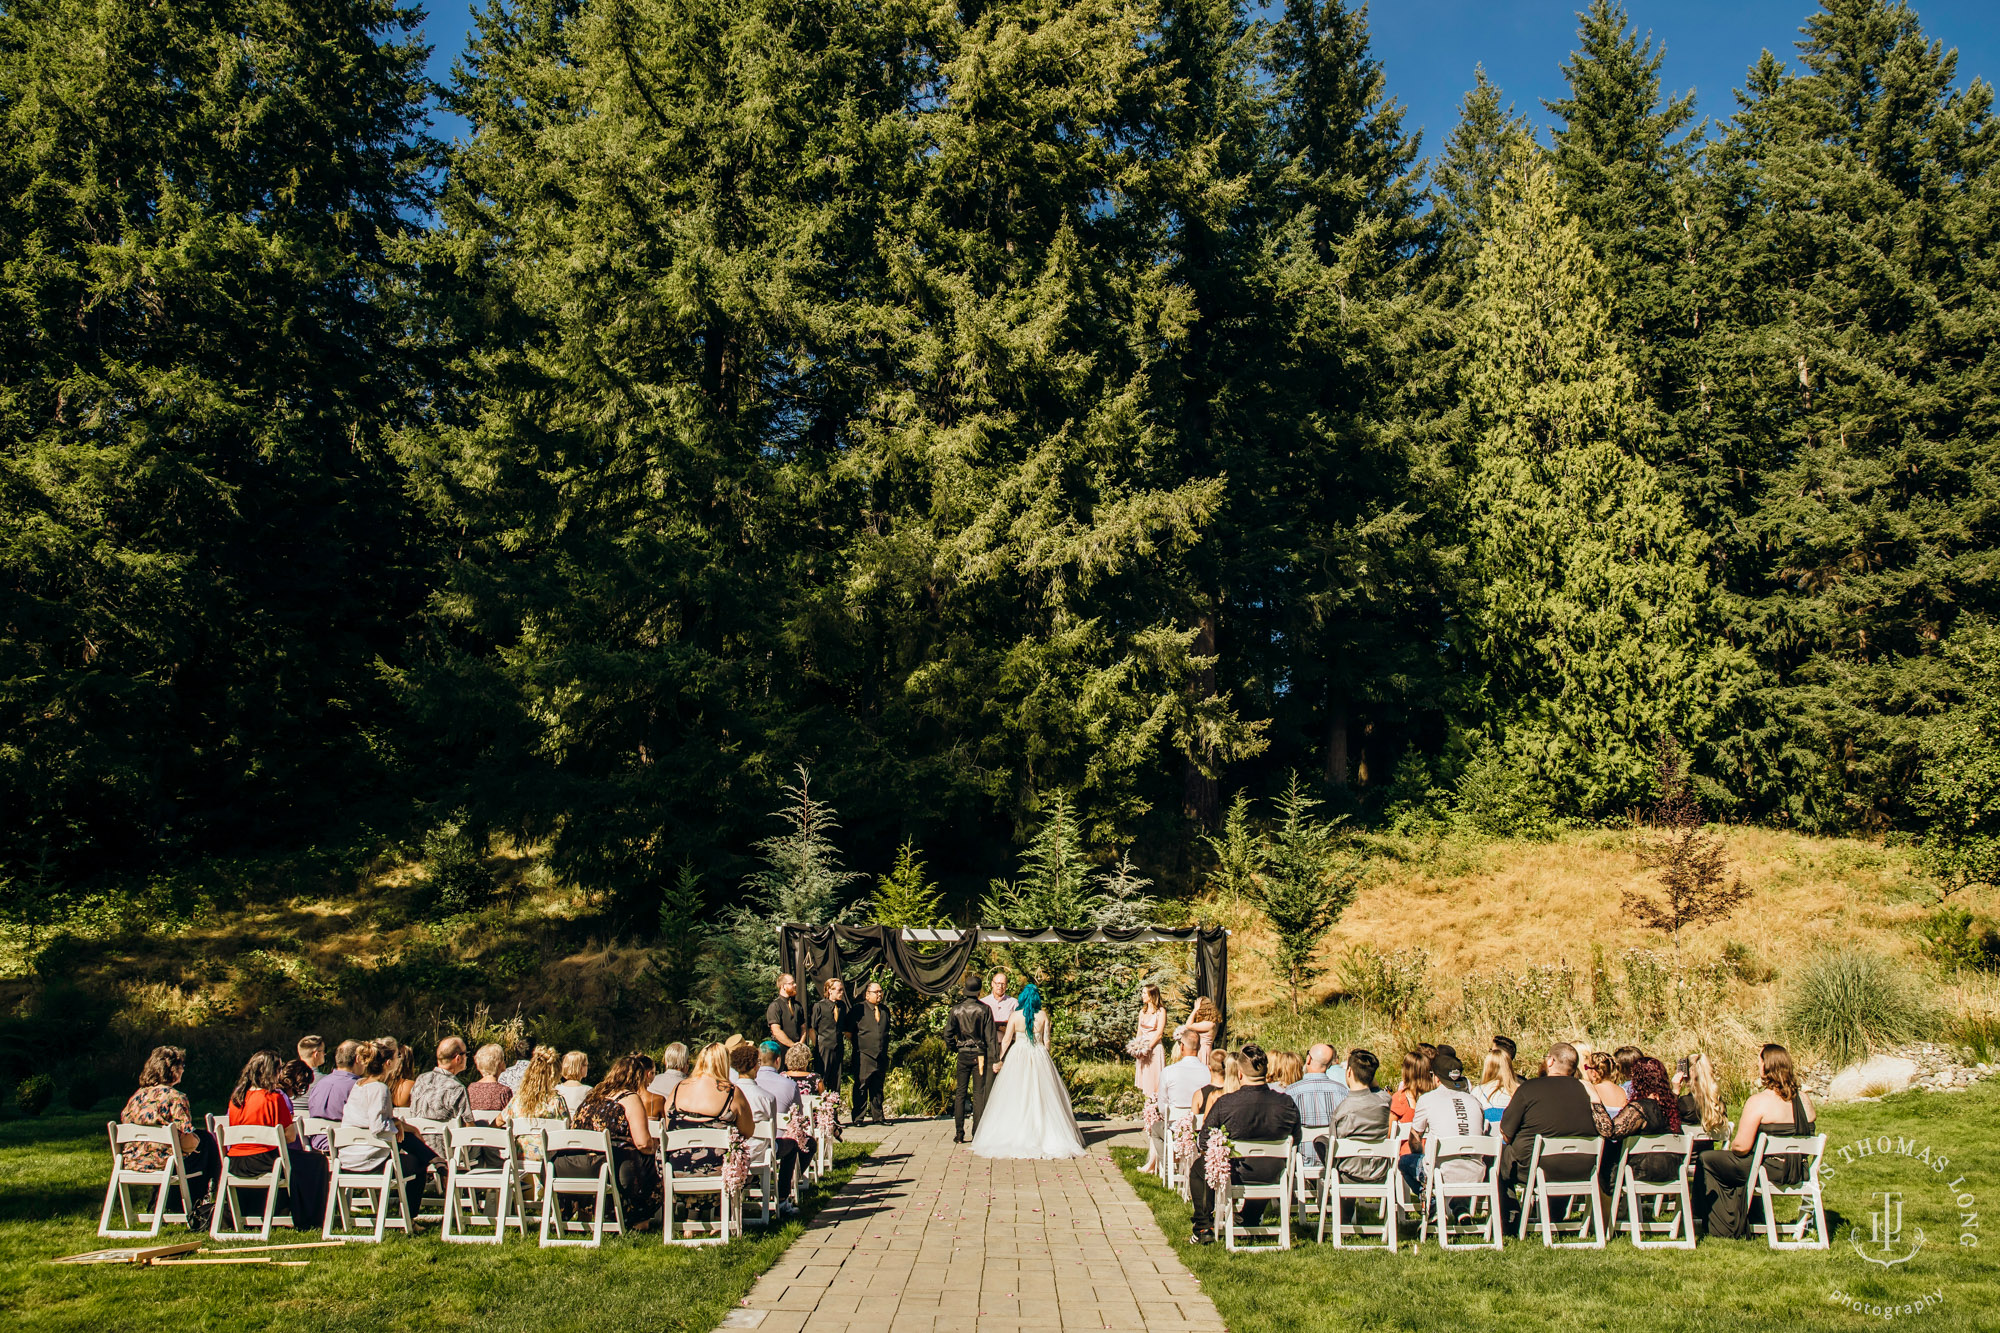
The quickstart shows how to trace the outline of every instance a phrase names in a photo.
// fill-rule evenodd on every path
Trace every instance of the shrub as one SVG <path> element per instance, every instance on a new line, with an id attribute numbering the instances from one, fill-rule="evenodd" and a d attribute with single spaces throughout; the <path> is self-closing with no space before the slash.
<path id="1" fill-rule="evenodd" d="M 55 1089 L 53 1079 L 45 1073 L 36 1073 L 23 1080 L 16 1089 L 14 1098 L 16 1107 L 23 1116 L 33 1117 L 41 1115 L 53 1100 Z"/>
<path id="2" fill-rule="evenodd" d="M 429 906 L 440 916 L 472 911 L 485 904 L 492 895 L 496 882 L 486 862 L 486 838 L 471 831 L 465 810 L 460 810 L 428 831 L 422 841 L 422 859 Z"/>
<path id="3" fill-rule="evenodd" d="M 88 1111 L 104 1095 L 99 1081 L 94 1074 L 87 1070 L 77 1074 L 71 1083 L 68 1092 L 68 1104 L 77 1111 Z"/>
<path id="4" fill-rule="evenodd" d="M 1842 1065 L 1869 1051 L 1914 1037 L 1927 1028 L 1929 1016 L 1925 1002 L 1907 976 L 1893 962 L 1880 956 L 1851 950 L 1825 950 L 1810 957 L 1796 972 L 1784 1010 L 1784 1026 L 1798 1043 Z"/>
<path id="5" fill-rule="evenodd" d="M 1342 974 L 1344 990 L 1400 1030 L 1413 1017 L 1421 1017 L 1430 986 L 1428 952 L 1420 948 L 1386 953 L 1366 944 L 1359 944 L 1350 950 L 1343 961 Z"/>
<path id="6" fill-rule="evenodd" d="M 943 1039 L 932 1035 L 924 1039 L 907 1055 L 899 1068 L 890 1072 L 892 1077 L 897 1073 L 903 1073 L 909 1081 L 909 1094 L 927 1114 L 940 1114 L 949 1109 L 954 1063 Z"/>
<path id="7" fill-rule="evenodd" d="M 1548 839 L 1560 828 L 1549 787 L 1510 761 L 1497 744 L 1482 745 L 1467 764 L 1456 783 L 1452 805 L 1453 822 L 1462 829 L 1492 837 Z"/>
<path id="8" fill-rule="evenodd" d="M 1504 969 L 1467 975 L 1461 983 L 1462 1022 L 1472 1030 L 1522 1035 L 1532 1033 L 1544 1035 L 1574 1031 L 1585 1026 L 1577 1009 L 1577 972 L 1566 960 L 1554 964 L 1536 965 L 1517 973 Z"/>
<path id="9" fill-rule="evenodd" d="M 1748 984 L 1761 984 L 1773 979 L 1775 972 L 1751 947 L 1739 941 L 1729 941 L 1723 948 L 1720 960 L 1722 967 L 1731 975 Z"/>
<path id="10" fill-rule="evenodd" d="M 1921 926 L 1926 952 L 1947 970 L 1993 971 L 2000 968 L 2000 936 L 1991 924 L 1975 917 L 1968 909 L 1947 905 L 1934 910 Z"/>

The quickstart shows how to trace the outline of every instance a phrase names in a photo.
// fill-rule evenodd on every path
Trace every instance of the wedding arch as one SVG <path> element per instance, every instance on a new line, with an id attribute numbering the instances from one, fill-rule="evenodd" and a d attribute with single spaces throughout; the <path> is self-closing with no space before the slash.
<path id="1" fill-rule="evenodd" d="M 824 980 L 883 964 L 906 985 L 929 997 L 954 993 L 979 944 L 1112 944 L 1193 943 L 1196 991 L 1216 1005 L 1218 1039 L 1227 1024 L 1227 930 L 1219 926 L 1047 929 L 1031 932 L 979 925 L 966 929 L 917 929 L 876 925 L 780 926 L 780 949 L 785 968 L 815 993 Z M 924 945 L 945 947 L 925 951 Z"/>

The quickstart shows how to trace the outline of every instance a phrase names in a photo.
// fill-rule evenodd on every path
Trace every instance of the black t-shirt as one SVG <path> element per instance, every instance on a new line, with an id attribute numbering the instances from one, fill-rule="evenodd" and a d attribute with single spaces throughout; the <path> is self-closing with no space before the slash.
<path id="1" fill-rule="evenodd" d="M 1536 1135 L 1551 1137 L 1598 1137 L 1590 1099 L 1581 1081 L 1571 1076 L 1547 1075 L 1522 1082 L 1502 1116 L 1501 1135 L 1521 1154 L 1531 1153 Z"/>
<path id="2" fill-rule="evenodd" d="M 804 1032 L 806 1015 L 803 1003 L 796 997 L 781 996 L 775 998 L 767 1009 L 766 1020 L 768 1026 L 775 1026 L 791 1041 L 797 1042 Z"/>

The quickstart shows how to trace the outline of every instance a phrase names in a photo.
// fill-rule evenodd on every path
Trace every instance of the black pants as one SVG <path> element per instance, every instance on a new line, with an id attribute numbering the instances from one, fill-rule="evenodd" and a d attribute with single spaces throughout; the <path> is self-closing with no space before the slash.
<path id="1" fill-rule="evenodd" d="M 1214 1227 L 1215 1193 L 1209 1185 L 1202 1161 L 1198 1155 L 1191 1168 L 1189 1184 L 1193 1213 L 1193 1229 L 1197 1234 L 1213 1233 Z M 1234 1183 L 1253 1184 L 1268 1184 L 1280 1179 L 1286 1164 L 1281 1158 L 1251 1158 L 1234 1160 L 1231 1165 L 1231 1178 Z M 1259 1226 L 1267 1200 L 1249 1199 L 1242 1202 L 1242 1225 Z"/>
<path id="2" fill-rule="evenodd" d="M 787 1201 L 791 1196 L 792 1183 L 801 1157 L 801 1146 L 790 1138 L 781 1137 L 777 1139 L 775 1153 L 776 1159 L 778 1197 Z"/>
<path id="3" fill-rule="evenodd" d="M 319 1154 L 294 1144 L 289 1151 L 290 1186 L 280 1193 L 280 1208 L 285 1208 L 287 1199 L 295 1230 L 320 1230 L 323 1221 L 329 1175 L 326 1160 Z M 273 1169 L 276 1158 L 275 1149 L 256 1153 L 237 1155 L 230 1163 L 236 1175 L 256 1175 Z M 246 1221 L 261 1220 L 261 1202 L 260 1195 L 253 1191 L 237 1191 L 244 1208 Z M 219 1194 L 214 1202 L 221 1207 Z"/>
<path id="4" fill-rule="evenodd" d="M 844 1062 L 844 1042 L 839 1039 L 829 1041 L 816 1040 L 814 1045 L 815 1059 L 815 1069 L 827 1090 L 837 1092 L 841 1089 Z"/>
<path id="5" fill-rule="evenodd" d="M 955 1138 L 963 1139 L 966 1119 L 969 1110 L 973 1117 L 976 1131 L 979 1116 L 982 1112 L 986 1094 L 985 1079 L 978 1067 L 983 1057 L 976 1053 L 962 1053 L 957 1054 L 953 1101 L 955 1124 Z"/>
<path id="6" fill-rule="evenodd" d="M 879 1121 L 884 1118 L 884 1086 L 888 1065 L 886 1052 L 879 1057 L 864 1052 L 858 1056 L 858 1072 L 852 1117 L 853 1123 L 859 1124 L 868 1119 Z"/>

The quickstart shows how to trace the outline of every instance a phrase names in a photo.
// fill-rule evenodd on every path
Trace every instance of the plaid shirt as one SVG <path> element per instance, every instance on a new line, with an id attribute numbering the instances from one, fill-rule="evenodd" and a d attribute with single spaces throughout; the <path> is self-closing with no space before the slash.
<path id="1" fill-rule="evenodd" d="M 434 1068 L 419 1076 L 413 1083 L 409 1110 L 411 1114 L 420 1118 L 448 1123 L 469 1123 L 472 1109 L 467 1089 L 457 1077 L 440 1068 Z M 442 1156 L 447 1150 L 441 1136 L 425 1134 L 425 1142 Z"/>
<path id="2" fill-rule="evenodd" d="M 1302 1126 L 1309 1129 L 1331 1125 L 1334 1110 L 1348 1094 L 1348 1089 L 1325 1073 L 1305 1073 L 1285 1090 L 1298 1106 Z M 1301 1159 L 1309 1164 L 1317 1164 L 1316 1150 L 1309 1144 L 1301 1144 Z"/>

